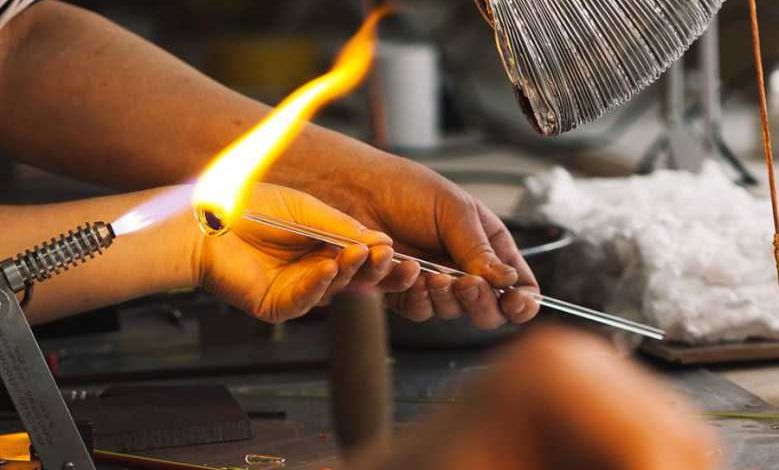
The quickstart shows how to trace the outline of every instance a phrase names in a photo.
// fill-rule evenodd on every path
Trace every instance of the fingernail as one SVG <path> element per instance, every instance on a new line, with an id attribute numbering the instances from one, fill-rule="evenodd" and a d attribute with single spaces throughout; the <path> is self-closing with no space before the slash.
<path id="1" fill-rule="evenodd" d="M 524 302 L 516 305 L 513 309 L 512 316 L 518 316 L 522 314 L 525 309 L 526 306 Z"/>
<path id="2" fill-rule="evenodd" d="M 331 265 L 329 262 L 324 268 L 325 272 L 321 282 L 330 284 L 329 283 L 337 277 L 339 270 L 339 266 L 333 260 Z"/>
<path id="3" fill-rule="evenodd" d="M 376 266 L 379 271 L 387 271 L 392 263 L 392 259 L 391 257 L 387 257 L 386 259 L 380 261 Z"/>
<path id="4" fill-rule="evenodd" d="M 367 232 L 377 243 L 375 244 L 381 244 L 392 245 L 393 241 L 390 236 L 382 232 L 378 231 L 371 230 Z"/>
<path id="5" fill-rule="evenodd" d="M 478 300 L 479 294 L 479 290 L 478 286 L 474 286 L 466 288 L 460 291 L 459 292 L 463 299 L 469 301 L 474 301 Z"/>
<path id="6" fill-rule="evenodd" d="M 503 275 L 512 275 L 517 273 L 516 269 L 508 265 L 501 263 L 495 263 L 490 265 L 490 269 L 491 269 L 497 273 Z"/>
<path id="7" fill-rule="evenodd" d="M 370 250 L 367 246 L 361 245 L 360 256 L 362 262 L 368 261 L 367 260 L 370 255 Z"/>

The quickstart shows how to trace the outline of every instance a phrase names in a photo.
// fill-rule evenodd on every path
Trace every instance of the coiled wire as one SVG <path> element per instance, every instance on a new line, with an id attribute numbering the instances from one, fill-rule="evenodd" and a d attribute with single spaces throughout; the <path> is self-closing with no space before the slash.
<path id="1" fill-rule="evenodd" d="M 113 233 L 108 225 L 100 223 L 95 224 L 87 224 L 83 227 L 78 227 L 41 244 L 17 256 L 14 261 L 26 283 L 37 281 L 43 281 L 102 253 L 102 249 L 110 245 L 113 238 Z"/>

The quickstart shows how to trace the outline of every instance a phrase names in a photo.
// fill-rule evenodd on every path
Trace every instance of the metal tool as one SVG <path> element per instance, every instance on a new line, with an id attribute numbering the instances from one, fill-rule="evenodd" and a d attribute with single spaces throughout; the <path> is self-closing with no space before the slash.
<path id="1" fill-rule="evenodd" d="M 770 421 L 779 421 L 779 412 L 765 411 L 752 412 L 708 410 L 703 412 L 703 416 L 714 419 L 742 419 L 747 420 Z"/>
<path id="2" fill-rule="evenodd" d="M 262 454 L 248 454 L 244 456 L 244 460 L 247 464 L 252 466 L 257 465 L 282 465 L 286 464 L 286 459 L 282 457 Z"/>
<path id="3" fill-rule="evenodd" d="M 0 373 L 15 407 L 46 470 L 94 470 L 95 466 L 42 354 L 15 294 L 24 291 L 29 299 L 33 283 L 43 281 L 100 253 L 111 245 L 115 236 L 109 224 L 98 222 L 63 234 L 15 257 L 0 261 Z"/>
<path id="4" fill-rule="evenodd" d="M 565 313 L 658 340 L 663 340 L 666 332 L 660 329 L 595 310 L 536 293 L 529 292 L 541 305 Z M 303 225 L 257 213 L 245 213 L 242 217 L 246 220 L 323 242 L 338 247 L 342 248 L 361 243 L 356 240 Z M 456 277 L 468 276 L 466 272 L 446 266 L 396 252 L 392 260 L 396 263 L 400 263 L 404 261 L 418 262 L 422 271 L 431 274 L 444 274 Z M 501 295 L 514 288 L 497 289 L 496 294 Z"/>
<path id="5" fill-rule="evenodd" d="M 132 468 L 137 468 L 149 470 L 248 470 L 251 468 L 254 470 L 267 470 L 283 468 L 286 464 L 286 458 L 256 454 L 250 454 L 245 457 L 245 461 L 252 467 L 220 466 L 210 466 L 143 456 L 113 452 L 104 450 L 95 450 L 95 460 L 102 463 L 116 464 Z M 248 463 L 250 459 L 254 463 Z"/>
<path id="6" fill-rule="evenodd" d="M 538 132 L 549 136 L 559 134 L 596 119 L 619 106 L 653 82 L 688 49 L 695 39 L 701 35 L 725 0 L 624 0 L 620 1 L 540 0 L 475 0 L 494 32 L 497 48 L 508 76 L 515 88 L 520 105 Z"/>

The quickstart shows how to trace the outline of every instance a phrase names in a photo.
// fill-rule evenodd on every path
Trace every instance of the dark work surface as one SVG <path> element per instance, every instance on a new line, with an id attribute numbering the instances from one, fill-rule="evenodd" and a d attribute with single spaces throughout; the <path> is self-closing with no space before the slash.
<path id="1" fill-rule="evenodd" d="M 76 420 L 90 423 L 92 428 L 92 440 L 96 448 L 118 452 L 130 452 L 168 447 L 215 443 L 247 439 L 251 437 L 251 424 L 245 413 L 229 391 L 222 385 L 205 384 L 194 387 L 181 387 L 171 386 L 153 387 L 145 386 L 111 387 L 97 397 L 69 401 L 69 407 Z"/>
<path id="2" fill-rule="evenodd" d="M 282 333 L 260 326 L 248 331 L 241 317 L 224 317 L 226 323 L 235 321 L 235 341 L 223 341 L 214 331 L 203 337 L 196 320 L 189 318 L 173 323 L 157 312 L 144 311 L 121 314 L 122 332 L 43 341 L 44 348 L 59 355 L 59 376 L 66 390 L 66 397 L 76 397 L 98 393 L 108 385 L 119 383 L 179 385 L 223 383 L 253 418 L 253 440 L 220 444 L 149 450 L 144 455 L 219 466 L 240 466 L 245 453 L 277 454 L 289 459 L 288 469 L 316 468 L 333 464 L 337 453 L 330 420 L 327 393 L 327 352 L 324 347 L 324 321 L 293 322 L 285 326 Z M 488 367 L 485 349 L 427 351 L 395 351 L 393 355 L 395 376 L 396 420 L 399 426 L 407 426 L 448 405 L 465 383 Z M 779 468 L 779 457 L 774 450 L 779 441 L 779 422 L 746 420 L 721 420 L 710 423 L 718 428 L 728 446 L 720 450 L 730 456 L 732 469 L 760 469 Z M 667 369 L 662 372 L 674 386 L 691 397 L 702 409 L 722 411 L 764 411 L 769 407 L 761 400 L 735 385 L 703 369 Z M 200 346 L 201 337 L 212 341 L 208 347 Z M 636 419 L 641 419 L 641 410 L 636 410 Z"/>
<path id="3" fill-rule="evenodd" d="M 245 453 L 258 453 L 282 456 L 288 460 L 290 469 L 319 468 L 337 463 L 337 445 L 331 432 L 325 379 L 314 374 L 305 374 L 298 376 L 279 377 L 278 381 L 245 377 L 225 377 L 237 399 L 252 413 L 263 412 L 269 416 L 275 412 L 285 412 L 284 419 L 253 419 L 253 440 L 220 444 L 162 449 L 144 452 L 145 455 L 217 466 L 240 466 Z M 397 365 L 398 374 L 396 388 L 396 421 L 403 429 L 422 417 L 448 405 L 441 398 L 454 396 L 459 387 L 455 384 L 478 373 L 479 368 L 449 364 L 446 360 L 424 360 L 399 358 Z M 730 457 L 731 463 L 727 469 L 764 469 L 779 468 L 779 457 L 774 450 L 779 440 L 779 433 L 774 429 L 779 423 L 744 420 L 712 421 L 720 431 L 727 445 L 719 450 Z M 715 375 L 703 370 L 670 373 L 670 381 L 678 388 L 689 395 L 703 408 L 711 410 L 740 410 L 757 411 L 766 409 L 766 405 L 751 394 Z M 636 419 L 641 419 L 641 410 L 636 410 Z"/>

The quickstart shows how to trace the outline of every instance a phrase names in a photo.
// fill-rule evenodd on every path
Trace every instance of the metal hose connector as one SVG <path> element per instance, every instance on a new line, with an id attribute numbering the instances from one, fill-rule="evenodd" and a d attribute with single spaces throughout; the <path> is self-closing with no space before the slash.
<path id="1" fill-rule="evenodd" d="M 71 230 L 56 237 L 18 255 L 0 262 L 0 268 L 5 276 L 11 289 L 16 292 L 21 291 L 36 281 L 40 282 L 78 265 L 102 253 L 104 249 L 111 245 L 115 237 L 113 230 L 110 225 L 103 222 L 97 222 Z"/>

